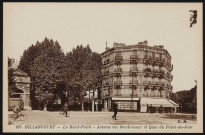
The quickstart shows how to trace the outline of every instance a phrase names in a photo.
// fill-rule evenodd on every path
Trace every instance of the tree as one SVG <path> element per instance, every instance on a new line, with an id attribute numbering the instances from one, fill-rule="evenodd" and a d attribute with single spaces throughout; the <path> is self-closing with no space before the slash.
<path id="1" fill-rule="evenodd" d="M 32 84 L 31 93 L 31 99 L 33 104 L 35 104 L 35 102 L 39 102 L 39 104 L 44 104 L 48 102 L 52 102 L 54 100 L 50 100 L 54 97 L 52 96 L 51 96 L 55 89 L 57 84 L 60 82 L 64 82 L 62 74 L 63 74 L 64 62 L 65 56 L 58 42 L 54 42 L 52 39 L 50 40 L 46 38 L 45 39 L 42 43 L 37 42 L 35 46 L 33 45 L 26 50 L 25 50 L 23 55 L 21 58 L 19 68 L 30 75 Z"/>
<path id="2" fill-rule="evenodd" d="M 14 69 L 12 67 L 12 63 L 11 59 L 8 58 L 8 90 L 9 98 L 12 94 L 13 93 L 15 92 L 15 87 L 16 89 L 15 84 L 15 78 L 13 74 L 14 73 Z"/>
<path id="3" fill-rule="evenodd" d="M 175 93 L 171 93 L 171 99 L 177 103 L 182 106 L 182 112 L 187 113 L 197 113 L 197 97 L 196 93 L 197 87 L 196 85 L 195 87 L 189 90 L 187 90 L 179 91 Z"/>
<path id="4" fill-rule="evenodd" d="M 46 104 L 49 102 L 53 102 L 54 97 L 53 93 L 57 93 L 61 92 L 62 93 L 66 91 L 69 93 L 69 100 L 76 102 L 76 98 L 77 99 L 82 102 L 85 95 L 85 91 L 87 90 L 100 88 L 102 79 L 101 76 L 101 66 L 102 68 L 101 58 L 99 54 L 92 51 L 89 46 L 83 47 L 82 45 L 78 46 L 71 51 L 64 55 L 58 42 L 55 42 L 51 39 L 44 38 L 46 39 L 41 43 L 37 41 L 36 45 L 31 45 L 28 49 L 24 51 L 23 55 L 20 60 L 19 69 L 29 74 L 31 78 L 31 97 L 32 105 L 37 106 L 40 104 Z"/>
<path id="5" fill-rule="evenodd" d="M 88 44 L 85 48 L 81 45 L 75 48 L 70 52 L 66 54 L 66 62 L 67 66 L 66 72 L 67 76 L 66 81 L 67 79 L 67 84 L 69 84 L 71 94 L 70 95 L 74 102 L 76 102 L 76 98 L 80 99 L 82 103 L 83 100 L 83 97 L 86 90 L 95 89 L 100 87 L 102 79 L 101 78 L 101 66 L 102 66 L 101 62 L 101 58 L 99 54 L 92 51 Z"/>

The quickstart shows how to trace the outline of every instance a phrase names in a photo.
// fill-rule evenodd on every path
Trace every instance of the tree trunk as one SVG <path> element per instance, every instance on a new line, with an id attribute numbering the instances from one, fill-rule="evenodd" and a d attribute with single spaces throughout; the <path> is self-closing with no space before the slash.
<path id="1" fill-rule="evenodd" d="M 84 102 L 80 103 L 82 104 L 82 111 L 84 111 Z"/>
<path id="2" fill-rule="evenodd" d="M 44 102 L 44 111 L 47 111 L 47 103 Z"/>

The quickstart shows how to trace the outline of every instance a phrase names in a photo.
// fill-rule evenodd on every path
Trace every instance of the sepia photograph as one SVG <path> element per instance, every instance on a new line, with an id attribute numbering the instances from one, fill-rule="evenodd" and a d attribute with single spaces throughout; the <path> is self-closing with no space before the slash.
<path id="1" fill-rule="evenodd" d="M 106 3 L 44 2 L 3 2 L 3 100 L 3 132 L 28 133 L 60 132 L 67 133 L 203 133 L 203 40 L 202 36 L 203 28 L 203 20 L 202 15 L 203 3 L 122 3 Z"/>

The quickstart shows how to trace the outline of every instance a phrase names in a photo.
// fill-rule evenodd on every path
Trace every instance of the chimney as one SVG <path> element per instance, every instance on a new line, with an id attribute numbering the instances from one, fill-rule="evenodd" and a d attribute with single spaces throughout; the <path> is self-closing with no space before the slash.
<path id="1" fill-rule="evenodd" d="M 144 43 L 144 45 L 148 45 L 148 41 L 146 40 L 142 43 Z"/>
<path id="2" fill-rule="evenodd" d="M 107 47 L 107 40 L 106 42 L 106 46 L 105 51 L 109 50 L 111 48 Z"/>

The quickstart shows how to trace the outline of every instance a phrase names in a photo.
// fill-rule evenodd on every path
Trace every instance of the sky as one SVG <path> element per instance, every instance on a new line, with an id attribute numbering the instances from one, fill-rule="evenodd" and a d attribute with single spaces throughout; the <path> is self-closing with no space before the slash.
<path id="1" fill-rule="evenodd" d="M 195 80 L 199 83 L 203 81 L 202 76 L 202 11 L 202 4 L 198 3 L 117 3 L 10 3 L 3 2 L 3 45 L 4 61 L 8 57 L 15 58 L 18 62 L 25 49 L 38 41 L 42 42 L 46 37 L 55 41 L 57 40 L 65 53 L 70 51 L 77 45 L 85 45 L 89 44 L 93 51 L 101 53 L 105 50 L 106 42 L 108 43 L 108 47 L 113 47 L 113 42 L 124 43 L 127 45 L 133 45 L 145 40 L 147 40 L 149 46 L 158 45 L 164 45 L 172 57 L 171 61 L 174 67 L 172 73 L 174 78 L 172 82 L 173 88 L 173 92 L 190 89 L 196 85 Z M 190 29 L 190 18 L 191 12 L 188 10 L 197 10 L 197 24 L 194 24 Z"/>

